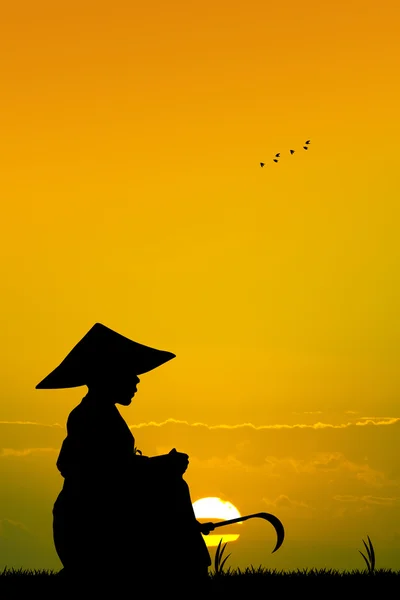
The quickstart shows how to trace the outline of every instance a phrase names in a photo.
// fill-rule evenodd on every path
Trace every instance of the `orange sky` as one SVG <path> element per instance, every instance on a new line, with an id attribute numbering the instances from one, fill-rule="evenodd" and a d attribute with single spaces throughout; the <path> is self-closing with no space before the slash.
<path id="1" fill-rule="evenodd" d="M 289 521 L 288 545 L 267 560 L 281 568 L 311 566 L 324 559 L 329 567 L 363 567 L 357 550 L 367 533 L 378 542 L 383 566 L 396 568 L 400 535 L 400 477 L 395 464 L 399 451 L 398 434 L 400 301 L 398 224 L 399 212 L 399 7 L 397 2 L 234 2 L 205 0 L 200 6 L 186 3 L 75 2 L 22 2 L 6 5 L 0 25 L 0 95 L 1 267 L 0 356 L 3 366 L 0 384 L 0 449 L 0 564 L 30 565 L 38 558 L 44 568 L 59 565 L 50 541 L 51 507 L 61 483 L 54 465 L 67 416 L 86 390 L 38 391 L 33 389 L 97 320 L 139 342 L 175 352 L 177 359 L 142 378 L 134 405 L 122 412 L 133 431 L 145 453 L 168 451 L 173 445 L 192 456 L 188 476 L 194 497 L 219 496 L 237 506 L 241 513 L 270 509 Z M 241 566 L 265 561 L 254 524 L 244 525 L 240 540 L 232 544 L 232 558 Z M 197 422 L 204 423 L 196 440 L 192 429 Z M 172 418 L 175 425 L 149 426 Z M 246 472 L 246 495 L 241 487 Z M 279 164 L 271 160 L 280 151 Z"/>

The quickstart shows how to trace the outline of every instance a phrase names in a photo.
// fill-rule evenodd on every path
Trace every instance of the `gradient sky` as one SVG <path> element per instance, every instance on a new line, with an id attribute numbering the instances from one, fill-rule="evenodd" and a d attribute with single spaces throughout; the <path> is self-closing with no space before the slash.
<path id="1" fill-rule="evenodd" d="M 52 1 L 22 2 L 5 5 L 0 25 L 0 172 L 2 207 L 0 245 L 0 361 L 0 567 L 60 568 L 51 540 L 51 507 L 62 483 L 55 464 L 68 415 L 87 389 L 40 391 L 33 388 L 97 321 L 139 342 L 176 353 L 176 359 L 143 377 L 132 407 L 120 409 L 144 454 L 163 453 L 174 447 L 191 455 L 187 477 L 193 500 L 215 495 L 233 503 L 242 514 L 267 510 L 282 518 L 288 533 L 283 547 L 272 556 L 273 532 L 268 524 L 243 523 L 239 540 L 231 544 L 231 566 L 362 568 L 362 539 L 369 535 L 375 544 L 378 567 L 400 568 L 399 373 L 400 344 L 399 205 L 400 8 L 397 2 L 290 0 L 274 4 L 260 1 L 205 0 L 201 3 Z M 271 160 L 280 151 L 279 164 Z"/>

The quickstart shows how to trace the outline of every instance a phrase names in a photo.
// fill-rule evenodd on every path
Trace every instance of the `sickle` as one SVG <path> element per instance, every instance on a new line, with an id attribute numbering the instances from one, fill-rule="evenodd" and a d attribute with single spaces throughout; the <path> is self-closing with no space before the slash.
<path id="1" fill-rule="evenodd" d="M 277 536 L 277 542 L 275 547 L 272 553 L 279 549 L 282 544 L 284 540 L 285 533 L 283 525 L 279 519 L 275 516 L 269 513 L 261 512 L 237 518 L 216 523 L 213 523 L 214 528 L 236 523 L 242 522 L 251 518 L 262 518 L 271 523 L 275 529 Z"/>

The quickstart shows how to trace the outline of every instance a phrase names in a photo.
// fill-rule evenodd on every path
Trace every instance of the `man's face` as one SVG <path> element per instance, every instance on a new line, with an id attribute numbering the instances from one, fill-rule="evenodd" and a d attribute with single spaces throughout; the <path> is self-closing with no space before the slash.
<path id="1" fill-rule="evenodd" d="M 111 383 L 112 387 L 111 393 L 114 400 L 116 404 L 120 404 L 126 406 L 130 405 L 133 397 L 137 391 L 137 385 L 140 381 L 137 375 L 129 378 L 122 378 L 115 380 Z"/>
<path id="2" fill-rule="evenodd" d="M 130 405 L 133 397 L 137 390 L 137 385 L 140 381 L 138 375 L 116 374 L 115 373 L 108 375 L 104 374 L 96 379 L 96 383 L 89 384 L 89 389 L 93 390 L 99 397 L 103 397 L 108 402 L 110 401 L 116 404 L 120 404 L 126 406 Z"/>

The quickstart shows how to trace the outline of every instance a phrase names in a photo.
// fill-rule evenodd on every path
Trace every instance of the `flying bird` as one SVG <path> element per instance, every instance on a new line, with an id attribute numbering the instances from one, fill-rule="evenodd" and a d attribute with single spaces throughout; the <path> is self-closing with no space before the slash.
<path id="1" fill-rule="evenodd" d="M 303 143 L 305 144 L 303 147 L 304 150 L 308 150 L 308 145 L 309 145 L 311 140 L 308 140 Z M 278 158 L 280 158 L 280 153 L 276 153 L 275 156 L 276 157 L 272 160 L 276 163 L 279 163 Z M 290 149 L 289 151 L 292 156 L 295 152 L 295 150 L 294 149 Z M 260 161 L 260 166 L 263 167 L 265 166 L 265 163 L 261 162 Z"/>

